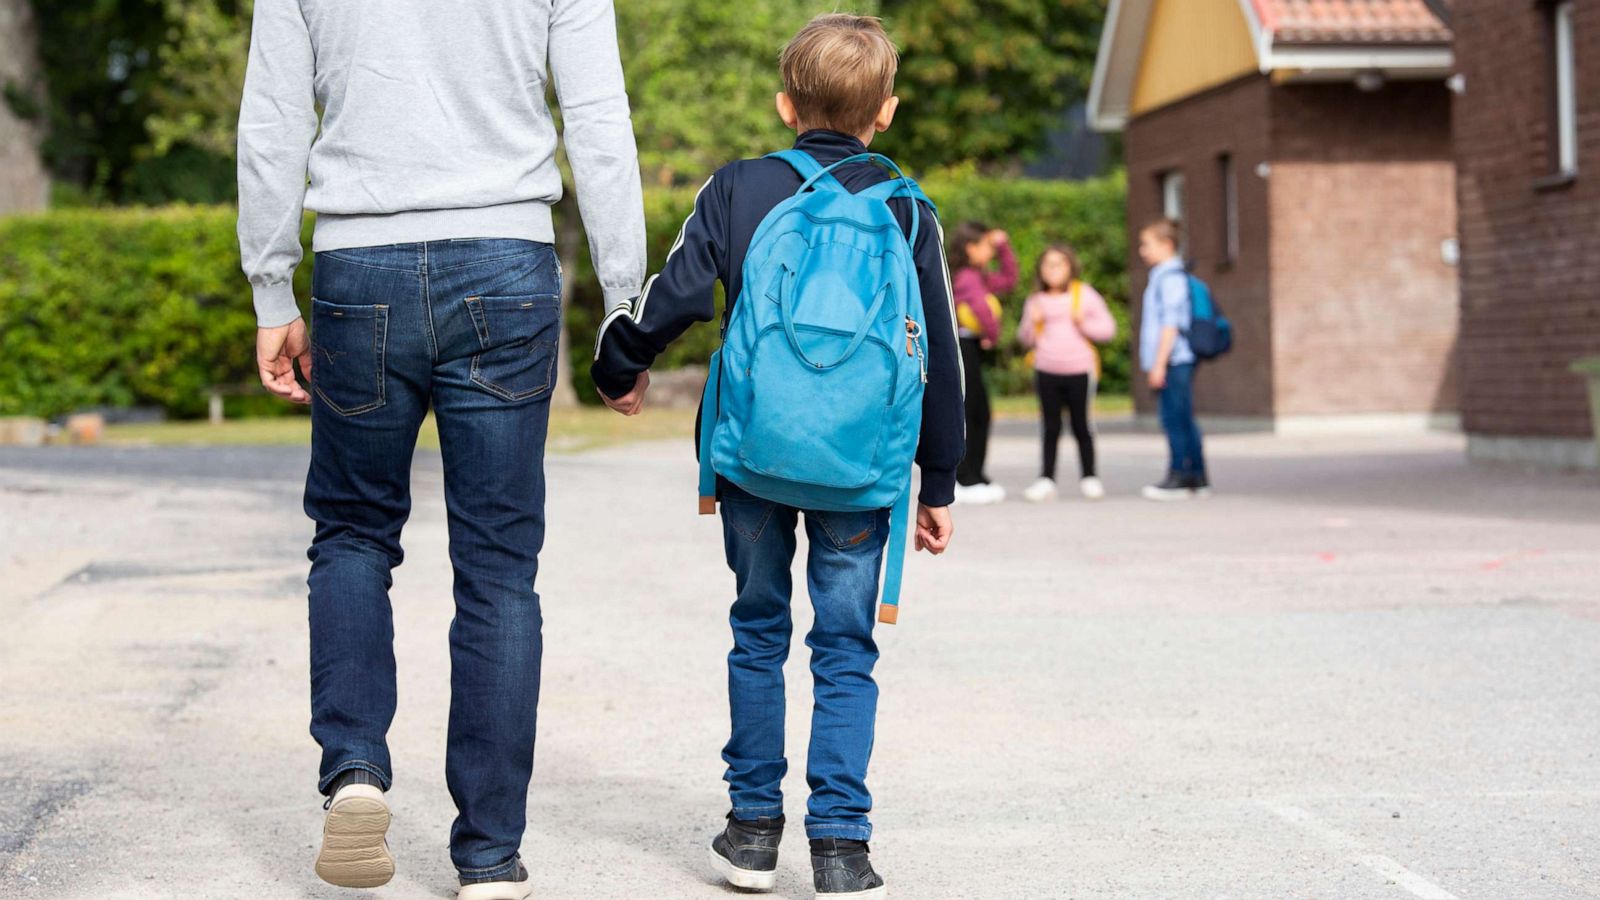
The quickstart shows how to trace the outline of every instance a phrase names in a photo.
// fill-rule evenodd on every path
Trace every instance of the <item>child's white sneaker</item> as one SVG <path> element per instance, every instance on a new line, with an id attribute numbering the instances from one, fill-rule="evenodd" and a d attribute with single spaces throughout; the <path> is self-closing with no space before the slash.
<path id="1" fill-rule="evenodd" d="M 1079 485 L 1082 496 L 1090 501 L 1098 501 L 1105 497 L 1106 491 L 1102 482 L 1098 477 L 1089 476 L 1081 479 Z"/>
<path id="2" fill-rule="evenodd" d="M 1058 490 L 1054 480 L 1046 477 L 1041 477 L 1023 491 L 1023 496 L 1028 502 L 1039 503 L 1054 501 L 1058 498 Z"/>

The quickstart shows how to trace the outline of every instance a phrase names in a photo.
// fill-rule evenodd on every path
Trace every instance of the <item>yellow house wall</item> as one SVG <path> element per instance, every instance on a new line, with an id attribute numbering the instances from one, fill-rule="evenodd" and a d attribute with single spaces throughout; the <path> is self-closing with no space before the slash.
<path id="1" fill-rule="evenodd" d="M 1238 0 L 1156 0 L 1149 20 L 1130 110 L 1135 117 L 1258 70 L 1258 64 L 1248 26 Z"/>

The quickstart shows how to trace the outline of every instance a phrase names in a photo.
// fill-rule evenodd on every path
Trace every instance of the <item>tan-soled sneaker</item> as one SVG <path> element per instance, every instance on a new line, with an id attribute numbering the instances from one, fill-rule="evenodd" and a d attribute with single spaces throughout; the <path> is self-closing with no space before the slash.
<path id="1" fill-rule="evenodd" d="M 386 837 L 391 817 L 382 788 L 375 784 L 347 782 L 338 788 L 327 803 L 322 847 L 315 862 L 315 871 L 323 881 L 336 886 L 351 888 L 373 888 L 389 883 L 395 872 L 395 864 L 387 846 Z"/>

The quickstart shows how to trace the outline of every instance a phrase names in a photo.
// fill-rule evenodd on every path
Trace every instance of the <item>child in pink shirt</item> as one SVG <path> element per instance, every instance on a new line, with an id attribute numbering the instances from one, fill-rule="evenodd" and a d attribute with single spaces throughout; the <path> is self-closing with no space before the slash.
<path id="1" fill-rule="evenodd" d="M 1023 493 L 1026 499 L 1040 503 L 1058 497 L 1055 481 L 1057 450 L 1062 428 L 1062 408 L 1066 407 L 1079 453 L 1081 494 L 1094 501 L 1104 497 L 1104 487 L 1097 475 L 1094 441 L 1089 417 L 1100 366 L 1097 346 L 1114 338 L 1117 326 L 1101 294 L 1079 278 L 1081 270 L 1074 249 L 1063 242 L 1048 246 L 1037 263 L 1035 292 L 1026 300 L 1018 333 L 1019 343 L 1033 351 L 1036 384 L 1043 421 L 1043 458 L 1040 478 Z"/>

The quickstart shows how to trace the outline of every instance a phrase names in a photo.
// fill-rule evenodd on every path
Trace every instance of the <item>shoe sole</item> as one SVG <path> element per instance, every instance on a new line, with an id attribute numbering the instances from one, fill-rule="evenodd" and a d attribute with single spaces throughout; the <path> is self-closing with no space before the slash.
<path id="1" fill-rule="evenodd" d="M 815 894 L 816 900 L 876 900 L 887 897 L 887 889 L 886 885 L 866 890 L 853 892 L 819 892 Z"/>
<path id="2" fill-rule="evenodd" d="M 1141 493 L 1145 499 L 1157 502 L 1180 502 L 1195 499 L 1195 494 L 1188 489 L 1177 491 L 1160 491 L 1146 490 Z"/>
<path id="3" fill-rule="evenodd" d="M 457 900 L 526 900 L 534 895 L 531 877 L 527 882 L 493 882 L 462 886 L 457 896 Z"/>
<path id="4" fill-rule="evenodd" d="M 759 891 L 771 891 L 776 883 L 776 871 L 765 871 L 744 869 L 737 866 L 710 847 L 709 851 L 712 867 L 732 886 L 743 889 Z"/>
<path id="5" fill-rule="evenodd" d="M 389 883 L 395 873 L 395 864 L 386 844 L 386 834 L 392 817 L 379 789 L 366 785 L 354 785 L 340 793 L 355 794 L 338 800 L 330 807 L 325 819 L 323 843 L 315 864 L 316 874 L 324 881 L 335 886 L 351 888 L 373 888 Z"/>

